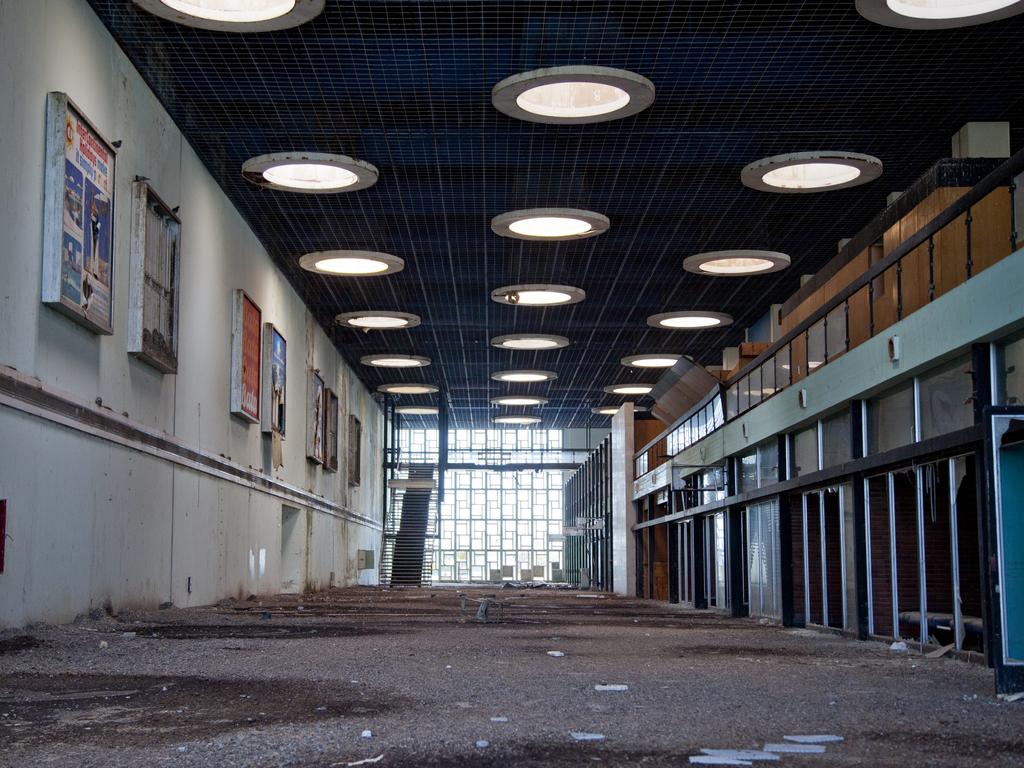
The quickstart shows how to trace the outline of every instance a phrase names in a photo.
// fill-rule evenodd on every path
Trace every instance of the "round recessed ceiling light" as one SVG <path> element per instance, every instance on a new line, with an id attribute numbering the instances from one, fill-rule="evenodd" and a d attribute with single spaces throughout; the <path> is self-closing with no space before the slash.
<path id="1" fill-rule="evenodd" d="M 568 338 L 561 336 L 546 334 L 511 334 L 494 337 L 490 342 L 492 346 L 504 349 L 519 350 L 547 350 L 567 347 L 570 343 Z"/>
<path id="2" fill-rule="evenodd" d="M 299 258 L 299 264 L 302 269 L 320 274 L 340 276 L 376 276 L 390 274 L 404 270 L 405 262 L 402 258 L 389 254 L 369 251 L 351 250 L 331 250 L 306 254 Z"/>
<path id="3" fill-rule="evenodd" d="M 682 356 L 678 354 L 645 354 L 628 356 L 621 359 L 621 364 L 630 367 L 653 368 L 671 368 Z"/>
<path id="4" fill-rule="evenodd" d="M 539 208 L 506 212 L 491 219 L 491 228 L 494 233 L 504 237 L 541 241 L 582 239 L 599 235 L 608 230 L 610 226 L 610 220 L 602 214 L 585 210 L 566 208 Z"/>
<path id="5" fill-rule="evenodd" d="M 1017 0 L 856 0 L 857 10 L 866 18 L 881 25 L 910 29 L 943 29 L 981 24 L 1014 16 L 1024 11 L 1024 3 Z"/>
<path id="6" fill-rule="evenodd" d="M 609 386 L 604 388 L 605 392 L 610 394 L 627 395 L 645 395 L 650 393 L 654 389 L 653 385 L 647 384 L 622 384 Z"/>
<path id="7" fill-rule="evenodd" d="M 395 383 L 393 384 L 384 384 L 377 387 L 378 391 L 389 394 L 416 395 L 430 394 L 438 392 L 438 387 L 433 385 L 412 383 Z"/>
<path id="8" fill-rule="evenodd" d="M 498 381 L 525 383 L 532 382 L 540 382 L 553 380 L 557 378 L 557 374 L 551 371 L 535 370 L 504 370 L 493 373 L 491 378 Z"/>
<path id="9" fill-rule="evenodd" d="M 769 273 L 783 270 L 789 266 L 791 261 L 789 256 L 780 252 L 756 250 L 744 250 L 740 249 L 709 252 L 693 255 L 684 259 L 683 266 L 686 271 L 697 274 L 720 276 L 743 276 Z"/>
<path id="10" fill-rule="evenodd" d="M 523 395 L 506 395 L 492 398 L 490 402 L 495 405 L 504 406 L 535 406 L 544 405 L 549 402 L 547 398 Z"/>
<path id="11" fill-rule="evenodd" d="M 432 406 L 412 405 L 404 405 L 395 407 L 395 412 L 404 415 L 437 415 L 440 410 L 436 407 Z"/>
<path id="12" fill-rule="evenodd" d="M 601 406 L 592 408 L 591 413 L 598 415 L 611 416 L 617 413 L 621 406 L 617 405 L 612 405 L 610 406 Z M 633 408 L 634 412 L 645 412 L 649 409 L 645 407 L 633 404 Z"/>
<path id="13" fill-rule="evenodd" d="M 278 30 L 300 25 L 319 15 L 324 8 L 325 0 L 134 0 L 136 5 L 157 16 L 192 27 L 220 31 L 249 32 Z"/>
<path id="14" fill-rule="evenodd" d="M 570 286 L 543 284 L 524 284 L 499 287 L 491 292 L 491 297 L 494 302 L 517 306 L 550 306 L 571 304 L 583 301 L 586 295 L 582 289 Z"/>
<path id="15" fill-rule="evenodd" d="M 659 328 L 678 329 L 704 329 L 728 325 L 733 322 L 732 317 L 723 313 L 699 311 L 678 311 L 676 312 L 662 313 L 651 316 L 647 319 L 648 325 Z"/>
<path id="16" fill-rule="evenodd" d="M 252 158 L 243 163 L 242 174 L 248 181 L 265 188 L 312 194 L 348 192 L 366 188 L 375 184 L 378 178 L 378 169 L 369 163 L 341 155 L 309 152 L 305 153 L 273 153 Z"/>
<path id="17" fill-rule="evenodd" d="M 493 423 L 497 424 L 518 425 L 526 425 L 537 424 L 541 422 L 541 418 L 536 416 L 524 416 L 511 415 L 507 416 L 497 416 L 492 419 Z"/>
<path id="18" fill-rule="evenodd" d="M 366 310 L 362 311 L 345 313 L 337 315 L 335 319 L 336 323 L 343 326 L 367 330 L 407 329 L 420 325 L 422 319 L 417 315 L 403 312 Z"/>
<path id="19" fill-rule="evenodd" d="M 581 66 L 564 66 L 540 69 L 513 75 L 497 83 L 492 90 L 492 103 L 497 110 L 512 117 L 528 121 L 553 124 L 576 124 L 600 122 L 617 119 L 638 113 L 652 104 L 655 97 L 655 88 L 652 82 L 643 76 L 625 70 L 585 65 Z"/>
<path id="20" fill-rule="evenodd" d="M 397 368 L 425 367 L 431 364 L 430 358 L 426 357 L 413 355 L 387 354 L 364 355 L 359 359 L 362 364 L 376 367 Z"/>
<path id="21" fill-rule="evenodd" d="M 883 170 L 882 162 L 876 158 L 868 155 L 846 152 L 799 152 L 765 158 L 748 165 L 741 171 L 741 180 L 744 185 L 757 190 L 781 193 L 804 193 L 842 189 L 867 183 L 879 177 Z"/>

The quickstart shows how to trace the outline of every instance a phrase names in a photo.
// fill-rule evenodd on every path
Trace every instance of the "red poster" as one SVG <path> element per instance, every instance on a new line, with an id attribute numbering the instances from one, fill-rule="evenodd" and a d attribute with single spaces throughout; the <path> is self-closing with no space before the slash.
<path id="1" fill-rule="evenodd" d="M 261 311 L 248 296 L 243 296 L 243 308 L 242 392 L 241 410 L 255 421 L 259 421 L 260 417 L 261 348 Z"/>

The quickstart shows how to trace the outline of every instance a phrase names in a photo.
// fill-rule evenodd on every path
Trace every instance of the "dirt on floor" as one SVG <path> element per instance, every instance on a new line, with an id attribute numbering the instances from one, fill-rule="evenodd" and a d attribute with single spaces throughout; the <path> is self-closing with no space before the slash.
<path id="1" fill-rule="evenodd" d="M 661 604 L 552 589 L 484 590 L 422 589 L 354 589 L 222 603 L 208 608 L 99 613 L 70 625 L 0 633 L 0 767 L 285 766 L 312 768 L 343 766 L 680 766 L 703 748 L 757 749 L 791 735 L 827 734 L 844 737 L 817 755 L 781 755 L 781 766 L 1024 766 L 1024 702 L 1005 702 L 994 697 L 991 671 L 976 663 L 890 651 L 888 646 Z M 479 599 L 493 599 L 488 624 L 474 620 Z M 626 690 L 596 690 L 599 685 L 627 686 Z"/>

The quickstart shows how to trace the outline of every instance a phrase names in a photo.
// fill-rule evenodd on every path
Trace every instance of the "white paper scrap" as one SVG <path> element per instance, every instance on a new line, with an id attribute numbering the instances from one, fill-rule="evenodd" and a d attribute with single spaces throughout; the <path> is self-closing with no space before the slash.
<path id="1" fill-rule="evenodd" d="M 688 761 L 692 764 L 716 765 L 725 766 L 751 766 L 754 764 L 750 761 L 707 755 L 700 755 L 698 756 L 690 756 Z"/>
<path id="2" fill-rule="evenodd" d="M 784 736 L 784 740 L 802 744 L 816 744 L 835 743 L 844 741 L 844 737 L 836 735 L 820 734 L 815 735 L 790 735 Z"/>
<path id="3" fill-rule="evenodd" d="M 778 755 L 774 753 L 758 750 L 736 749 L 716 749 L 702 748 L 701 751 L 707 755 L 739 760 L 754 761 L 777 761 L 780 759 Z"/>
<path id="4" fill-rule="evenodd" d="M 594 686 L 594 690 L 600 692 L 617 692 L 628 691 L 628 685 L 620 684 L 598 684 Z"/>
<path id="5" fill-rule="evenodd" d="M 824 753 L 826 750 L 825 746 L 814 744 L 802 744 L 787 742 L 788 743 L 765 744 L 764 751 L 770 752 L 783 753 L 816 754 Z"/>
<path id="6" fill-rule="evenodd" d="M 605 734 L 584 732 L 569 732 L 572 738 L 577 741 L 598 741 L 606 739 L 604 735 Z"/>

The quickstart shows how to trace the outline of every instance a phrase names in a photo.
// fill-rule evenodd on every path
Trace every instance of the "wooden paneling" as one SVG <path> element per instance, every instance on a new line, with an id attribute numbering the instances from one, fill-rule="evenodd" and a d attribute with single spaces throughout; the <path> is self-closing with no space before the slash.
<path id="1" fill-rule="evenodd" d="M 869 265 L 870 249 L 866 249 L 837 271 L 835 275 L 791 312 L 780 319 L 781 333 L 784 335 L 800 324 L 804 320 L 829 301 L 854 280 L 866 271 Z"/>

